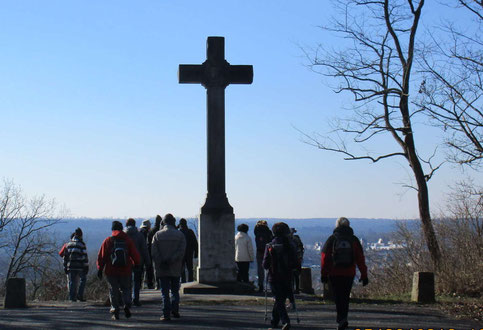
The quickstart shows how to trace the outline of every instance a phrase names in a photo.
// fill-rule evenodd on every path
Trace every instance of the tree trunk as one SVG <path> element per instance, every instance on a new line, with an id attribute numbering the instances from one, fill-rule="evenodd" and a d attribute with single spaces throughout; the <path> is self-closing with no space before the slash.
<path id="1" fill-rule="evenodd" d="M 413 171 L 417 183 L 419 214 L 422 225 L 423 232 L 429 252 L 430 252 L 431 259 L 436 270 L 439 269 L 441 257 L 441 253 L 430 215 L 430 209 L 428 189 L 426 179 L 419 159 L 416 153 L 412 133 L 408 133 L 405 138 L 405 142 L 409 163 Z"/>

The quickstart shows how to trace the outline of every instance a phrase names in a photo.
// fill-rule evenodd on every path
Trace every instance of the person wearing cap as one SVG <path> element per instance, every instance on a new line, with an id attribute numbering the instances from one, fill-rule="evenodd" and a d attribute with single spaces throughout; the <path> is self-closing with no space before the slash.
<path id="1" fill-rule="evenodd" d="M 109 286 L 109 296 L 111 304 L 110 312 L 113 320 L 119 320 L 119 313 L 121 305 L 124 304 L 124 311 L 126 319 L 132 316 L 130 310 L 132 299 L 131 300 L 132 284 L 132 267 L 140 264 L 140 256 L 134 243 L 124 231 L 122 223 L 118 221 L 112 221 L 112 235 L 106 238 L 103 242 L 99 251 L 97 259 L 98 278 L 102 279 L 104 270 Z M 121 256 L 116 252 L 121 252 L 125 259 L 117 265 L 115 257 Z"/>
<path id="2" fill-rule="evenodd" d="M 89 267 L 88 264 L 88 256 L 86 250 L 86 246 L 83 240 L 83 233 L 81 228 L 77 228 L 71 236 L 71 240 L 63 246 L 62 250 L 58 253 L 63 257 L 63 262 L 64 270 L 68 277 L 68 281 L 69 299 L 74 302 L 78 300 L 81 301 L 85 301 L 84 296 L 84 292 L 86 283 L 86 279 Z"/>
<path id="3" fill-rule="evenodd" d="M 154 270 L 152 262 L 151 249 L 151 242 L 148 238 L 149 232 L 151 228 L 151 223 L 149 219 L 145 220 L 143 220 L 142 224 L 139 230 L 144 236 L 147 246 L 147 247 L 149 258 L 151 262 L 145 262 L 144 268 L 144 272 L 143 277 L 146 285 L 148 289 L 153 289 L 154 287 Z"/>
<path id="4" fill-rule="evenodd" d="M 175 318 L 179 318 L 179 304 L 180 298 L 179 294 L 180 284 L 181 269 L 186 247 L 186 242 L 184 234 L 176 229 L 176 220 L 173 215 L 168 213 L 164 218 L 164 227 L 154 235 L 152 243 L 152 255 L 155 266 L 156 277 L 159 277 L 163 302 L 163 315 L 161 318 L 162 321 L 166 322 L 171 320 L 171 315 Z"/>
<path id="5" fill-rule="evenodd" d="M 363 283 L 363 287 L 368 284 L 367 266 L 366 265 L 362 247 L 360 241 L 355 235 L 348 219 L 344 217 L 337 219 L 335 229 L 324 245 L 321 254 L 321 279 L 322 283 L 329 283 L 333 289 L 337 313 L 336 320 L 338 324 L 338 330 L 345 330 L 348 326 L 348 314 L 350 294 L 356 271 L 356 264 L 359 269 L 361 276 L 359 281 Z"/>
<path id="6" fill-rule="evenodd" d="M 134 244 L 140 256 L 140 262 L 132 268 L 133 272 L 133 290 L 132 294 L 133 304 L 136 306 L 141 306 L 139 299 L 139 295 L 141 287 L 142 281 L 142 277 L 144 265 L 151 263 L 151 260 L 147 248 L 146 239 L 143 234 L 139 232 L 136 226 L 136 222 L 134 218 L 129 218 L 126 222 L 126 226 L 123 231 L 130 237 Z"/>
<path id="7" fill-rule="evenodd" d="M 185 235 L 186 244 L 186 248 L 184 257 L 183 262 L 181 276 L 181 283 L 186 283 L 186 269 L 188 273 L 188 281 L 191 282 L 194 280 L 193 273 L 193 258 L 198 258 L 198 242 L 194 231 L 189 228 L 188 227 L 186 219 L 182 218 L 179 221 L 178 229 Z"/>
<path id="8" fill-rule="evenodd" d="M 272 232 L 267 225 L 267 221 L 263 220 L 259 220 L 256 224 L 254 230 L 255 239 L 256 245 L 256 260 L 257 264 L 258 286 L 258 291 L 263 293 L 264 287 L 265 275 L 265 271 L 263 267 L 263 259 L 265 251 L 266 244 L 271 242 L 273 238 Z"/>

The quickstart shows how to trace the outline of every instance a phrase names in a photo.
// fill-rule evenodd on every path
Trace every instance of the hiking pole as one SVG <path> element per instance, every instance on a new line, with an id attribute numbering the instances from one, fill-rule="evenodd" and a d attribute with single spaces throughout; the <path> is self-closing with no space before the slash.
<path id="1" fill-rule="evenodd" d="M 296 314 L 297 323 L 299 324 L 300 323 L 299 312 L 298 314 L 297 304 L 295 302 L 295 297 L 294 300 L 294 307 Z"/>
<path id="2" fill-rule="evenodd" d="M 268 281 L 267 276 L 268 278 L 268 274 L 267 270 L 264 270 L 265 276 L 265 285 L 264 289 L 265 293 L 265 313 L 264 320 L 265 324 L 268 318 L 267 313 L 268 306 L 267 308 L 267 285 Z"/>

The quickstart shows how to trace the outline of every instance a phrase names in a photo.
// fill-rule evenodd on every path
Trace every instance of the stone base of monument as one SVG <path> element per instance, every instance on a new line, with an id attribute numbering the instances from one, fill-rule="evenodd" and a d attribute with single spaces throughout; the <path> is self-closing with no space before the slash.
<path id="1" fill-rule="evenodd" d="M 411 301 L 421 303 L 431 303 L 435 302 L 435 284 L 434 273 L 430 272 L 415 272 L 413 276 L 413 284 L 411 297 Z"/>
<path id="2" fill-rule="evenodd" d="M 26 300 L 26 284 L 24 278 L 8 278 L 6 284 L 6 290 L 4 304 L 4 308 L 23 308 L 27 307 Z"/>
<path id="3" fill-rule="evenodd" d="M 220 294 L 241 295 L 250 294 L 254 293 L 255 289 L 253 285 L 248 283 L 234 282 L 205 283 L 193 282 L 182 284 L 181 289 L 182 294 Z"/>
<path id="4" fill-rule="evenodd" d="M 312 286 L 312 279 L 311 268 L 307 267 L 303 267 L 302 266 L 299 280 L 300 286 L 300 291 L 304 293 L 310 294 L 314 294 L 314 290 Z"/>

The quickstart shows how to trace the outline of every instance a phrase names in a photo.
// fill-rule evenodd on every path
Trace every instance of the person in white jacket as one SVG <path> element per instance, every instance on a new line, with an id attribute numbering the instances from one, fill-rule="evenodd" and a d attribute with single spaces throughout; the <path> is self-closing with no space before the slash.
<path id="1" fill-rule="evenodd" d="M 235 237 L 235 262 L 236 260 L 238 270 L 237 275 L 237 281 L 249 283 L 249 272 L 250 262 L 254 262 L 254 251 L 251 239 L 248 234 L 249 227 L 245 224 L 240 224 L 237 228 L 238 232 Z"/>

